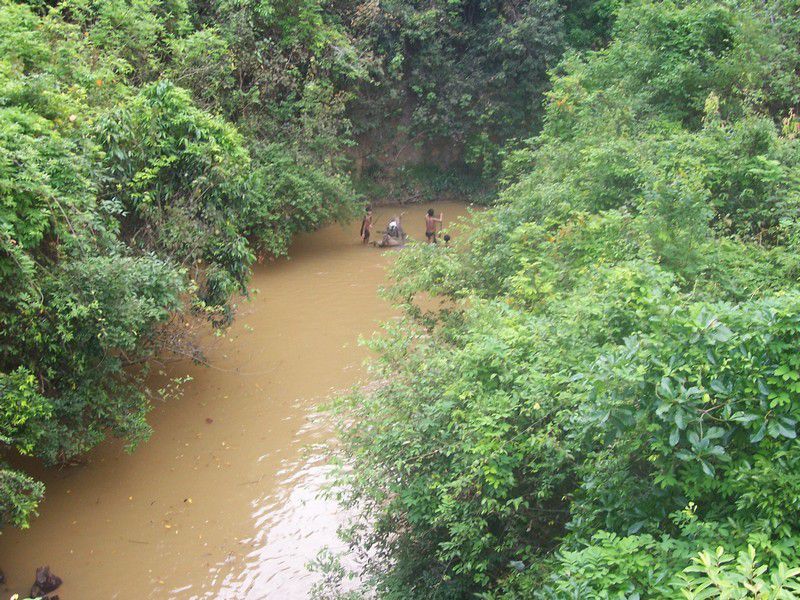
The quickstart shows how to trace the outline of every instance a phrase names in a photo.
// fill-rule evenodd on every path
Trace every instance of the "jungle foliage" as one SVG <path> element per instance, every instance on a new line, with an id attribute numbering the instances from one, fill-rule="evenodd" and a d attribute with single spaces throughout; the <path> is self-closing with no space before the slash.
<path id="1" fill-rule="evenodd" d="M 473 216 L 471 233 L 454 247 L 417 246 L 399 256 L 389 297 L 405 307 L 406 317 L 369 342 L 379 355 L 372 368 L 378 387 L 340 400 L 342 459 L 340 498 L 356 515 L 346 533 L 353 546 L 365 553 L 364 588 L 388 599 L 750 598 L 800 598 L 800 448 L 797 437 L 800 414 L 800 315 L 798 210 L 800 206 L 800 124 L 794 114 L 800 100 L 798 2 L 627 1 L 616 7 L 608 45 L 565 55 L 553 72 L 541 132 L 507 155 L 502 170 L 503 189 L 495 209 Z M 440 297 L 437 310 L 423 310 L 430 294 Z"/>
<path id="2" fill-rule="evenodd" d="M 542 93 L 549 87 L 548 70 L 556 65 L 566 48 L 585 48 L 603 44 L 607 37 L 616 0 L 578 1 L 438 0 L 411 3 L 407 0 L 366 0 L 353 13 L 350 27 L 369 51 L 372 59 L 367 63 L 371 77 L 360 85 L 360 93 L 353 107 L 354 122 L 361 139 L 367 138 L 376 147 L 366 166 L 373 175 L 394 167 L 396 159 L 409 148 L 418 148 L 421 153 L 415 160 L 456 171 L 466 168 L 491 183 L 506 149 L 517 138 L 530 136 L 541 124 Z"/>
<path id="3" fill-rule="evenodd" d="M 171 352 L 196 356 L 183 327 L 189 319 L 229 324 L 255 259 L 284 254 L 293 234 L 353 214 L 348 154 L 354 140 L 384 135 L 427 149 L 449 148 L 446 158 L 500 183 L 497 207 L 474 218 L 472 233 L 453 247 L 412 247 L 400 255 L 389 296 L 406 308 L 406 316 L 375 340 L 377 390 L 342 400 L 342 501 L 358 515 L 347 534 L 369 557 L 365 586 L 385 598 L 794 598 L 800 596 L 798 402 L 800 392 L 798 254 L 800 51 L 800 5 L 794 0 L 538 1 L 482 0 L 194 0 L 0 0 L 0 443 L 4 451 L 37 457 L 49 464 L 70 463 L 112 434 L 134 446 L 149 436 L 146 415 L 155 393 L 145 385 L 150 359 Z M 44 491 L 42 484 L 4 463 L 0 468 L 0 524 L 26 525 Z M 443 301 L 438 312 L 423 311 L 419 299 L 432 292 Z"/>
<path id="4" fill-rule="evenodd" d="M 581 48 L 600 45 L 607 39 L 615 0 L 573 2 L 469 0 L 421 3 L 409 0 L 0 0 L 0 416 L 0 447 L 9 453 L 36 456 L 48 464 L 70 464 L 109 435 L 123 437 L 131 449 L 150 434 L 145 418 L 152 400 L 167 392 L 147 389 L 147 366 L 163 355 L 201 356 L 190 336 L 203 321 L 222 328 L 234 317 L 237 298 L 245 296 L 252 262 L 286 253 L 293 234 L 351 216 L 356 196 L 350 177 L 353 140 L 380 135 L 412 140 L 417 145 L 445 139 L 467 167 L 452 171 L 430 164 L 397 169 L 402 180 L 420 172 L 435 191 L 474 186 L 475 170 L 496 171 L 504 141 L 539 126 L 542 95 L 549 85 L 547 71 L 570 45 Z M 43 491 L 40 484 L 4 465 L 0 490 L 0 524 L 25 525 Z"/>
<path id="5" fill-rule="evenodd" d="M 149 359 L 172 352 L 197 357 L 197 350 L 185 334 L 186 320 L 205 320 L 222 327 L 233 317 L 236 298 L 246 294 L 250 268 L 256 258 L 284 255 L 293 234 L 351 215 L 355 196 L 343 167 L 343 152 L 350 142 L 344 110 L 347 82 L 363 76 L 351 38 L 319 2 L 200 2 L 140 0 L 67 0 L 52 3 L 0 0 L 0 446 L 6 451 L 38 457 L 48 464 L 72 463 L 110 434 L 125 439 L 131 449 L 150 434 L 145 418 L 155 394 L 145 384 Z M 26 526 L 44 487 L 19 471 L 0 465 L 0 525 Z"/>

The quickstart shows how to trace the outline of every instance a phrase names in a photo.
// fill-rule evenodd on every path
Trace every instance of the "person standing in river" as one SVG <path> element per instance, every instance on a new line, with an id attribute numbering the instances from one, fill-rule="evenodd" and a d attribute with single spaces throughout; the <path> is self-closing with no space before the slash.
<path id="1" fill-rule="evenodd" d="M 363 244 L 368 244 L 370 236 L 372 225 L 372 211 L 371 206 L 367 205 L 365 215 L 362 221 L 360 234 Z"/>
<path id="2" fill-rule="evenodd" d="M 440 213 L 438 218 L 434 217 L 434 211 L 431 207 L 427 212 L 425 219 L 426 227 L 426 239 L 428 243 L 437 243 L 436 232 L 437 234 L 437 223 L 441 225 L 443 222 L 443 213 Z"/>

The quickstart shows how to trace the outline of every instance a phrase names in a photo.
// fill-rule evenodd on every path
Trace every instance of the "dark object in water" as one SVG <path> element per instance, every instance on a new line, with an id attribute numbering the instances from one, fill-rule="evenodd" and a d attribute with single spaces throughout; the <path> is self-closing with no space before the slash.
<path id="1" fill-rule="evenodd" d="M 51 572 L 49 566 L 45 566 L 37 568 L 36 573 L 36 579 L 31 589 L 30 596 L 34 598 L 40 597 L 53 591 L 59 587 L 63 583 L 62 579 Z"/>
<path id="2" fill-rule="evenodd" d="M 1 569 L 0 571 L 0 584 L 5 584 L 6 580 L 4 572 Z"/>
<path id="3" fill-rule="evenodd" d="M 382 240 L 376 243 L 376 246 L 382 248 L 395 247 L 399 247 L 403 246 L 405 241 L 404 239 L 395 237 L 388 234 L 384 234 Z"/>
<path id="4" fill-rule="evenodd" d="M 407 237 L 400 223 L 400 217 L 393 217 L 388 224 L 381 241 L 376 244 L 377 246 L 382 248 L 389 247 L 399 247 L 404 245 Z"/>

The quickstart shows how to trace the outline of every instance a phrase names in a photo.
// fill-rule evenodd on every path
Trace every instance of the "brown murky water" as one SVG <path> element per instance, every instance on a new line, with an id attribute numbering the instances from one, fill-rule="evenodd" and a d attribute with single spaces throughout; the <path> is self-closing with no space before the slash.
<path id="1" fill-rule="evenodd" d="M 116 443 L 106 444 L 92 455 L 87 465 L 44 474 L 48 494 L 32 527 L 24 532 L 8 530 L 0 538 L 0 566 L 6 572 L 8 594 L 28 591 L 36 566 L 47 564 L 66 581 L 58 591 L 62 600 L 223 599 L 305 599 L 317 576 L 304 568 L 323 546 L 340 547 L 335 531 L 340 519 L 336 505 L 319 497 L 327 472 L 322 446 L 331 437 L 331 428 L 315 408 L 335 392 L 347 389 L 364 377 L 362 364 L 368 352 L 357 344 L 358 336 L 368 336 L 395 313 L 376 293 L 385 280 L 385 269 L 397 252 L 363 247 L 358 239 L 359 222 L 347 227 L 334 226 L 300 237 L 292 247 L 291 259 L 257 267 L 251 286 L 261 291 L 244 306 L 234 326 L 209 354 L 210 368 L 181 363 L 170 365 L 169 376 L 192 375 L 182 398 L 159 406 L 150 415 L 155 435 L 132 455 L 125 455 Z M 404 207 L 403 223 L 411 237 L 423 238 L 425 206 Z M 467 212 L 465 205 L 437 202 L 447 221 Z M 396 208 L 377 208 L 376 224 L 382 228 Z"/>

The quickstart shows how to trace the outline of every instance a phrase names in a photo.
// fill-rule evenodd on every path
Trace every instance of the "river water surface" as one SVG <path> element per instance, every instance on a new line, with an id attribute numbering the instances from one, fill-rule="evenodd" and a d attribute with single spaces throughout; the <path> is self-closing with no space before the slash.
<path id="1" fill-rule="evenodd" d="M 342 518 L 334 502 L 319 497 L 328 472 L 323 449 L 333 434 L 318 406 L 337 392 L 349 389 L 364 377 L 363 363 L 368 351 L 357 344 L 359 336 L 369 336 L 396 312 L 376 294 L 397 251 L 382 251 L 359 244 L 358 222 L 346 227 L 336 225 L 297 238 L 288 259 L 256 267 L 251 286 L 261 291 L 243 305 L 234 325 L 208 352 L 209 367 L 176 362 L 167 367 L 169 377 L 193 376 L 181 398 L 156 406 L 149 419 L 155 434 L 132 455 L 126 455 L 116 443 L 105 444 L 91 455 L 87 465 L 39 474 L 47 485 L 46 499 L 29 531 L 6 530 L 0 538 L 0 564 L 7 577 L 7 591 L 25 594 L 33 581 L 36 566 L 47 564 L 66 582 L 57 592 L 62 600 L 223 599 L 305 599 L 317 576 L 304 568 L 323 546 L 341 547 L 335 531 Z M 403 224 L 411 237 L 424 239 L 424 206 L 404 207 Z M 435 203 L 447 222 L 466 212 L 466 206 L 455 203 Z M 375 221 L 380 229 L 399 208 L 376 208 Z"/>

